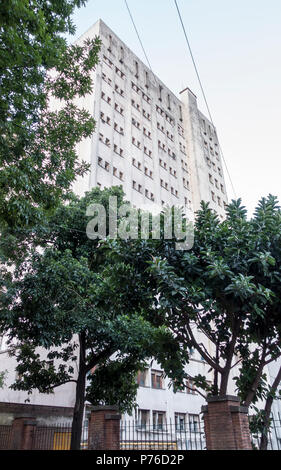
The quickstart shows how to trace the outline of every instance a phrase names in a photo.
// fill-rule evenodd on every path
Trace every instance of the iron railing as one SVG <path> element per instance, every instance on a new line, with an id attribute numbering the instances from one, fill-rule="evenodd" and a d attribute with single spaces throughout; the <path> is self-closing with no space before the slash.
<path id="1" fill-rule="evenodd" d="M 267 433 L 268 444 L 267 445 L 267 450 L 281 450 L 281 418 L 279 414 L 279 419 L 274 418 L 272 417 L 271 419 L 270 426 L 267 430 L 263 431 Z M 262 435 L 262 431 L 258 431 L 260 432 L 252 432 L 251 435 L 253 448 L 259 450 L 260 448 Z"/>
<path id="2" fill-rule="evenodd" d="M 12 429 L 11 425 L 0 425 L 0 450 L 5 450 L 10 448 L 11 438 L 11 433 Z"/>
<path id="3" fill-rule="evenodd" d="M 122 421 L 120 427 L 120 449 L 125 450 L 202 450 L 206 449 L 205 436 L 202 421 L 197 423 L 176 424 L 171 421 L 168 423 L 155 424 L 151 423 L 139 423 L 135 421 Z"/>
<path id="4" fill-rule="evenodd" d="M 43 425 L 37 425 L 34 430 L 33 439 L 33 450 L 69 450 L 71 442 L 71 423 L 57 423 L 59 424 L 41 426 Z M 84 450 L 88 448 L 88 428 L 86 422 L 82 429 L 82 433 L 81 440 L 80 449 Z"/>

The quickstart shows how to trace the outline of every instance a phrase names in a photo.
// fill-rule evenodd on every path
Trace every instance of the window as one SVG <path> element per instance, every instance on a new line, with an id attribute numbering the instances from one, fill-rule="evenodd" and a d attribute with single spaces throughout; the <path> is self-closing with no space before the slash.
<path id="1" fill-rule="evenodd" d="M 136 137 L 132 137 L 132 141 L 133 145 L 135 145 L 139 150 L 141 147 L 141 143 L 134 138 Z"/>
<path id="2" fill-rule="evenodd" d="M 139 371 L 137 377 L 137 382 L 139 386 L 143 386 L 144 387 L 148 385 L 148 370 L 146 369 L 143 371 Z"/>
<path id="3" fill-rule="evenodd" d="M 115 71 L 117 75 L 121 77 L 123 80 L 125 76 L 125 75 L 119 68 L 115 67 Z"/>
<path id="4" fill-rule="evenodd" d="M 151 121 L 151 116 L 144 108 L 142 111 L 143 115 L 147 120 Z"/>
<path id="5" fill-rule="evenodd" d="M 145 146 L 144 147 L 144 153 L 151 158 L 152 158 L 152 151 L 150 150 Z"/>
<path id="6" fill-rule="evenodd" d="M 112 68 L 113 62 L 104 55 L 103 58 L 104 62 L 111 68 Z"/>
<path id="7" fill-rule="evenodd" d="M 109 38 L 109 44 L 108 51 L 111 52 L 112 50 L 112 37 L 110 34 L 108 38 Z"/>
<path id="8" fill-rule="evenodd" d="M 168 110 L 171 110 L 171 105 L 170 94 L 167 95 L 167 100 Z"/>
<path id="9" fill-rule="evenodd" d="M 116 84 L 115 86 L 115 90 L 120 96 L 124 97 L 124 90 L 123 90 Z"/>
<path id="10" fill-rule="evenodd" d="M 138 78 L 139 76 L 139 65 L 137 61 L 135 61 L 135 77 Z"/>
<path id="11" fill-rule="evenodd" d="M 182 108 L 183 107 L 179 106 L 180 118 L 179 118 L 181 122 L 183 121 Z"/>
<path id="12" fill-rule="evenodd" d="M 183 179 L 183 186 L 187 189 L 189 190 L 190 189 L 189 182 L 189 181 L 184 178 Z"/>
<path id="13" fill-rule="evenodd" d="M 160 371 L 152 370 L 151 373 L 151 384 L 152 388 L 159 389 L 163 389 L 163 373 Z"/>
<path id="14" fill-rule="evenodd" d="M 191 414 L 189 414 L 189 430 L 192 432 L 200 432 L 200 420 L 199 415 Z"/>
<path id="15" fill-rule="evenodd" d="M 101 98 L 109 104 L 111 104 L 111 98 L 107 96 L 106 96 L 104 92 L 101 93 Z"/>
<path id="16" fill-rule="evenodd" d="M 145 86 L 148 90 L 149 86 L 149 82 L 148 73 L 149 72 L 145 71 Z"/>
<path id="17" fill-rule="evenodd" d="M 186 381 L 186 385 L 187 393 L 189 394 L 196 395 L 195 387 L 194 382 L 192 379 L 187 379 Z"/>
<path id="18" fill-rule="evenodd" d="M 121 45 L 120 50 L 120 60 L 119 58 L 121 64 L 122 63 L 124 62 L 124 49 Z"/>
<path id="19" fill-rule="evenodd" d="M 143 99 L 148 103 L 152 102 L 151 101 L 150 97 L 143 92 L 142 95 Z"/>
<path id="20" fill-rule="evenodd" d="M 115 104 L 115 110 L 122 115 L 123 115 L 124 110 L 121 106 L 116 103 Z"/>
<path id="21" fill-rule="evenodd" d="M 142 429 L 146 429 L 147 426 L 149 426 L 150 412 L 149 410 L 136 409 L 136 420 L 137 428 Z"/>
<path id="22" fill-rule="evenodd" d="M 161 103 L 162 99 L 162 92 L 163 88 L 160 84 L 159 87 L 159 100 Z"/>
<path id="23" fill-rule="evenodd" d="M 152 415 L 153 417 L 153 429 L 154 431 L 163 430 L 165 426 L 166 420 L 165 412 L 153 411 Z"/>
<path id="24" fill-rule="evenodd" d="M 186 419 L 186 415 L 182 413 L 175 413 L 175 427 L 176 431 L 185 431 Z"/>
<path id="25" fill-rule="evenodd" d="M 132 123 L 136 128 L 140 129 L 140 124 L 133 116 L 132 118 Z"/>

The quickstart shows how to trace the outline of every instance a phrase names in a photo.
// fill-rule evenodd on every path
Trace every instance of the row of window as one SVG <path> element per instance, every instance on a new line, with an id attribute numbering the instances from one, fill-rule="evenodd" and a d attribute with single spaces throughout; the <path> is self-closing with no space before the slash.
<path id="1" fill-rule="evenodd" d="M 142 166 L 141 162 L 137 161 L 135 158 L 132 158 L 132 165 L 136 167 L 138 170 L 142 171 Z M 144 169 L 144 174 L 152 179 L 153 179 L 153 171 L 149 169 L 145 166 Z"/>
<path id="2" fill-rule="evenodd" d="M 173 142 L 174 142 L 174 135 L 168 131 L 165 130 L 164 126 L 160 126 L 162 125 L 158 122 L 157 123 L 157 128 L 164 134 Z"/>
<path id="3" fill-rule="evenodd" d="M 160 106 L 156 105 L 156 110 L 158 114 L 159 114 L 166 119 L 167 122 L 169 122 L 169 124 L 174 125 L 175 123 L 174 119 L 171 118 Z"/>
<path id="4" fill-rule="evenodd" d="M 151 386 L 151 388 L 158 389 L 165 389 L 165 383 L 163 373 L 162 371 L 152 369 L 150 372 L 150 380 L 149 377 L 149 371 L 150 370 L 146 369 L 138 372 L 137 378 L 137 382 L 139 386 L 147 387 Z M 182 391 L 185 393 L 195 395 L 197 394 L 194 383 L 192 379 L 187 379 L 185 383 L 185 390 Z"/>
<path id="5" fill-rule="evenodd" d="M 111 68 L 113 68 L 114 64 L 113 63 L 107 56 L 103 55 L 103 59 L 104 63 L 110 67 Z M 116 65 L 115 68 L 115 73 L 123 79 L 125 78 L 125 73 L 120 70 Z"/>
<path id="6" fill-rule="evenodd" d="M 151 98 L 145 93 L 133 82 L 131 82 L 132 89 L 138 94 L 142 96 L 142 97 L 146 102 L 150 104 L 151 102 Z"/>
<path id="7" fill-rule="evenodd" d="M 221 192 L 225 194 L 225 192 L 223 184 L 219 184 L 218 180 L 213 178 L 213 175 L 209 174 L 209 181 L 213 186 L 214 184 L 216 188 L 221 190 Z"/>
<path id="8" fill-rule="evenodd" d="M 226 202 L 222 200 L 220 196 L 216 196 L 216 195 L 212 190 L 211 192 L 211 196 L 212 200 L 220 206 L 220 207 L 224 207 L 225 211 L 227 207 L 227 206 Z"/>
<path id="9" fill-rule="evenodd" d="M 114 108 L 117 112 L 123 116 L 124 116 L 124 108 L 116 102 L 115 101 Z M 112 99 L 102 91 L 101 93 L 101 97 L 107 104 L 111 105 Z"/>
<path id="10" fill-rule="evenodd" d="M 154 194 L 148 190 L 149 189 L 144 188 L 144 193 L 143 191 L 143 187 L 142 185 L 137 183 L 137 182 L 133 180 L 132 183 L 132 188 L 141 194 L 144 194 L 145 196 L 146 197 L 152 201 L 154 201 Z"/>
<path id="11" fill-rule="evenodd" d="M 184 203 L 185 207 L 191 210 L 192 210 L 192 204 L 191 200 L 186 197 L 184 197 Z M 168 205 L 169 207 L 170 203 L 169 202 L 162 200 L 161 201 L 161 205 L 164 206 Z"/>
<path id="12" fill-rule="evenodd" d="M 105 161 L 100 157 L 98 157 L 98 165 L 105 170 L 105 171 L 110 172 L 110 170 L 111 166 L 109 162 Z M 124 181 L 124 173 L 116 168 L 117 167 L 113 167 L 112 175 L 118 178 L 122 181 Z"/>
<path id="13" fill-rule="evenodd" d="M 169 191 L 169 187 L 168 183 L 163 181 L 163 179 L 160 179 L 160 186 L 162 187 L 168 191 Z M 178 190 L 175 190 L 171 185 L 171 194 L 177 197 L 178 197 Z"/>
<path id="14" fill-rule="evenodd" d="M 196 433 L 201 431 L 200 415 L 195 414 L 174 412 L 174 423 L 167 423 L 166 412 L 153 410 L 137 409 L 135 413 L 135 420 L 137 429 L 141 430 L 152 431 L 165 431 L 172 430 L 171 427 L 175 427 L 175 430 L 179 432 L 187 432 L 187 431 Z"/>
<path id="15" fill-rule="evenodd" d="M 104 116 L 106 115 L 102 112 L 100 112 L 100 118 L 103 123 L 108 125 L 111 126 L 111 120 L 109 116 Z M 119 125 L 115 122 L 114 123 L 114 130 L 119 133 L 119 134 L 124 135 L 124 129 Z"/>
<path id="16" fill-rule="evenodd" d="M 159 139 L 158 142 L 158 148 L 165 153 L 169 153 L 167 154 L 175 160 L 176 159 L 176 155 L 174 151 L 173 151 L 162 142 Z"/>
<path id="17" fill-rule="evenodd" d="M 167 171 L 167 163 L 161 159 L 159 159 L 159 165 L 164 169 Z M 171 167 L 169 167 L 169 171 L 171 175 L 175 178 L 177 178 L 177 173 L 175 169 Z"/>
<path id="18" fill-rule="evenodd" d="M 223 175 L 222 176 L 222 171 L 220 167 L 216 166 L 216 164 L 210 160 L 211 159 L 207 157 L 207 163 L 209 167 L 213 169 L 214 172 L 218 172 L 219 176 L 222 177 Z"/>

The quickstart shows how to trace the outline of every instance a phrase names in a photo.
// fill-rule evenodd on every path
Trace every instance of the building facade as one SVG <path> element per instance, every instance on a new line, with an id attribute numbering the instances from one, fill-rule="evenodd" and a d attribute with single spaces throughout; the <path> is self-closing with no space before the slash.
<path id="1" fill-rule="evenodd" d="M 82 194 L 94 186 L 105 187 L 122 185 L 127 198 L 132 204 L 138 207 L 153 203 L 159 206 L 170 205 L 180 205 L 186 208 L 187 215 L 191 217 L 199 207 L 201 200 L 209 201 L 212 209 L 216 210 L 220 217 L 224 217 L 227 198 L 219 146 L 216 130 L 207 118 L 198 110 L 196 96 L 187 88 L 180 93 L 180 100 L 155 75 L 100 19 L 92 28 L 79 38 L 77 44 L 82 44 L 85 38 L 99 36 L 102 41 L 100 60 L 93 77 L 94 85 L 93 93 L 81 100 L 81 104 L 92 113 L 96 120 L 96 130 L 92 137 L 80 145 L 78 151 L 81 158 L 90 164 L 91 170 L 88 176 L 78 179 L 74 186 L 75 193 Z"/>

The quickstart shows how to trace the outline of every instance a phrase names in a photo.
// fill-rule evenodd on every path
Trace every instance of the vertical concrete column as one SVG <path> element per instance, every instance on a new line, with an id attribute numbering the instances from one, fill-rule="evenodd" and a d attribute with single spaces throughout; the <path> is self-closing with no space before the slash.
<path id="1" fill-rule="evenodd" d="M 12 424 L 11 439 L 10 448 L 14 450 L 31 450 L 33 445 L 34 430 L 36 426 L 36 422 L 33 418 L 19 417 L 15 418 Z"/>
<path id="2" fill-rule="evenodd" d="M 206 445 L 208 450 L 251 450 L 252 448 L 249 428 L 248 415 L 248 408 L 240 406 L 239 398 L 234 396 L 226 396 L 222 397 L 208 397 L 207 399 L 208 405 L 201 408 L 204 415 L 204 423 L 206 439 Z"/>
<path id="3" fill-rule="evenodd" d="M 102 450 L 118 450 L 120 447 L 120 422 L 121 416 L 118 411 L 118 408 L 114 406 L 97 406 L 92 408 L 91 414 L 89 422 L 88 447 L 89 449 Z"/>

